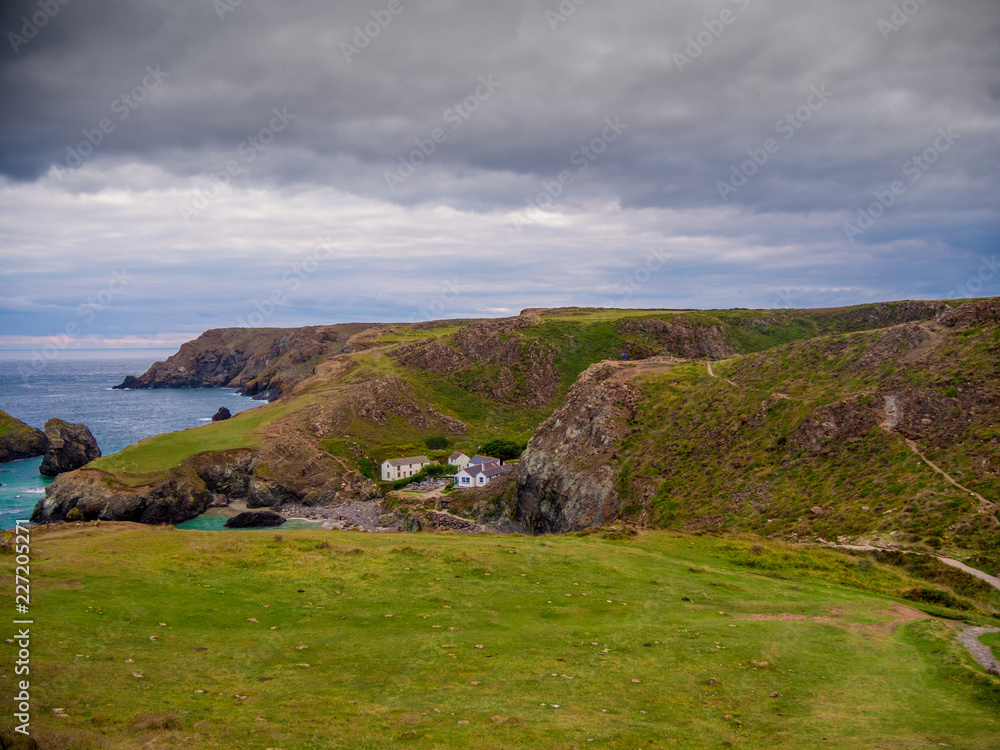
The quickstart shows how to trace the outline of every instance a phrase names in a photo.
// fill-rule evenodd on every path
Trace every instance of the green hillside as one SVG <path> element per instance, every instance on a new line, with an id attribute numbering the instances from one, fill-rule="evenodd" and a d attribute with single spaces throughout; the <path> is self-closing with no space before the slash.
<path id="1" fill-rule="evenodd" d="M 329 451 L 354 463 L 423 451 L 423 439 L 441 431 L 394 415 L 381 423 L 355 413 L 356 390 L 349 387 L 386 378 L 398 378 L 409 391 L 404 397 L 422 410 L 433 409 L 463 422 L 469 430 L 450 435 L 456 448 L 473 450 L 496 436 L 526 442 L 540 422 L 552 413 L 579 374 L 594 362 L 623 356 L 634 359 L 660 354 L 716 358 L 732 354 L 754 352 L 828 332 L 872 328 L 907 320 L 931 318 L 941 304 L 900 302 L 827 310 L 744 310 L 698 311 L 565 309 L 526 311 L 518 318 L 436 325 L 432 324 L 379 326 L 351 339 L 355 351 L 326 359 L 338 365 L 320 369 L 275 403 L 242 415 L 241 419 L 157 437 L 95 462 L 92 467 L 111 473 L 131 484 L 152 481 L 160 472 L 179 466 L 184 459 L 206 451 L 260 446 L 276 420 L 324 440 Z M 295 418 L 318 409 L 332 410 L 342 403 L 349 414 L 327 434 L 317 436 L 308 420 Z M 205 344 L 218 347 L 218 331 Z M 673 330 L 656 329 L 666 322 Z"/>
<path id="2" fill-rule="evenodd" d="M 639 380 L 643 400 L 630 437 L 619 450 L 619 489 L 628 512 L 636 516 L 645 511 L 658 526 L 743 530 L 795 539 L 821 537 L 831 541 L 871 541 L 958 553 L 983 552 L 993 570 L 1000 568 L 1000 532 L 995 504 L 1000 497 L 1000 327 L 994 322 L 951 327 L 911 325 L 877 331 L 825 336 L 713 364 L 714 378 L 705 363 L 691 363 Z M 885 430 L 887 398 L 894 399 L 900 424 Z M 929 459 L 966 489 L 959 489 L 926 463 Z M 910 438 L 923 457 L 907 445 Z"/>
<path id="3" fill-rule="evenodd" d="M 121 524 L 72 524 L 33 531 L 31 677 L 32 737 L 38 750 L 131 750 L 135 748 L 196 747 L 200 750 L 422 747 L 513 748 L 565 747 L 788 748 L 823 746 L 845 748 L 947 746 L 969 750 L 993 748 L 1000 731 L 1000 679 L 986 674 L 952 636 L 963 622 L 993 625 L 998 596 L 974 588 L 961 595 L 868 558 L 770 543 L 650 532 L 623 542 L 599 534 L 549 538 L 288 532 L 195 532 Z M 914 589 L 933 593 L 952 608 L 913 602 L 905 596 Z M 22 749 L 7 720 L 0 731 L 0 746 Z M 12 706 L 14 679 L 1 680 L 0 699 Z M 15 644 L 0 644 L 11 666 Z"/>

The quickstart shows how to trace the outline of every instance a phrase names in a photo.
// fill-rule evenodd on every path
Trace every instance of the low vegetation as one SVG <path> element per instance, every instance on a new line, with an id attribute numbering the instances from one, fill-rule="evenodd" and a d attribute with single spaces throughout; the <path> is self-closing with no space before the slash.
<path id="1" fill-rule="evenodd" d="M 415 746 L 484 748 L 597 747 L 869 748 L 879 745 L 992 748 L 1000 734 L 1000 679 L 987 674 L 953 638 L 956 621 L 993 625 L 996 600 L 946 587 L 870 558 L 750 540 L 649 532 L 614 542 L 602 533 L 546 538 L 256 531 L 221 534 L 115 524 L 50 526 L 34 533 L 33 616 L 47 635 L 32 640 L 32 730 L 40 750 L 121 750 L 146 747 L 251 748 L 381 748 L 409 742 Z M 962 599 L 961 610 L 905 598 L 918 587 Z M 0 700 L 12 704 L 12 658 L 3 660 Z M 25 748 L 7 728 L 4 747 Z"/>

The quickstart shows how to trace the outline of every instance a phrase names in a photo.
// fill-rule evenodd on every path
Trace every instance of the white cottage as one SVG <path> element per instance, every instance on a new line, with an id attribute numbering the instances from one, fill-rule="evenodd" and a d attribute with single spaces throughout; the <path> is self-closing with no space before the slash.
<path id="1" fill-rule="evenodd" d="M 406 457 L 384 461 L 381 465 L 381 475 L 383 481 L 394 481 L 412 476 L 431 463 L 430 459 L 426 456 L 417 456 L 415 457 Z"/>
<path id="2" fill-rule="evenodd" d="M 455 466 L 461 469 L 467 467 L 470 462 L 470 458 L 462 452 L 454 452 L 449 456 L 448 461 L 449 465 Z"/>
<path id="3" fill-rule="evenodd" d="M 456 474 L 455 485 L 459 488 L 470 488 L 486 486 L 493 479 L 512 470 L 513 467 L 500 465 L 497 460 L 482 463 L 465 467 Z"/>

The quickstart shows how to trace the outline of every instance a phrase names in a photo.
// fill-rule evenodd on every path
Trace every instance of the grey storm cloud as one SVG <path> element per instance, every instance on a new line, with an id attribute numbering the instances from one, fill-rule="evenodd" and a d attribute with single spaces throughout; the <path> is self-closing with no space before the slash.
<path id="1" fill-rule="evenodd" d="M 254 179 L 329 184 L 395 201 L 476 200 L 504 205 L 523 201 L 523 187 L 572 169 L 572 155 L 599 137 L 606 117 L 619 117 L 629 131 L 581 175 L 578 193 L 611 194 L 630 206 L 717 205 L 721 182 L 770 136 L 782 146 L 756 178 L 727 199 L 762 210 L 835 209 L 863 199 L 912 154 L 926 149 L 938 127 L 953 127 L 963 142 L 940 175 L 958 176 L 967 188 L 952 196 L 966 209 L 987 205 L 996 177 L 1000 74 L 1000 7 L 992 0 L 890 3 L 735 0 L 679 4 L 566 0 L 559 2 L 297 2 L 277 4 L 232 0 L 138 3 L 37 0 L 8 4 L 0 22 L 8 37 L 0 77 L 5 137 L 0 167 L 14 178 L 30 179 L 67 160 L 67 149 L 106 116 L 117 126 L 93 158 L 129 157 L 156 161 L 179 173 L 205 173 L 268 124 L 272 107 L 286 108 L 298 118 L 274 146 L 283 158 L 262 159 L 244 171 Z M 430 172 L 389 190 L 384 173 L 399 166 L 438 127 L 447 137 L 426 160 Z M 121 121 L 130 91 L 138 91 L 150 65 L 169 76 Z M 32 39 L 11 43 L 14 34 L 46 7 L 58 9 Z M 450 178 L 468 169 L 484 174 L 480 189 L 455 191 Z M 814 86 L 833 93 L 818 110 L 806 106 Z M 483 75 L 499 84 L 486 100 L 475 98 Z"/>
<path id="2" fill-rule="evenodd" d="M 942 269 L 973 267 L 997 247 L 1000 138 L 1000 5 L 994 0 L 897 0 L 826 2 L 739 0 L 681 3 L 591 0 L 373 0 L 265 2 L 257 0 L 15 0 L 0 10 L 1 179 L 7 207 L 0 216 L 0 248 L 17 289 L 0 289 L 5 329 L 43 332 L 53 305 L 67 312 L 132 252 L 131 239 L 159 259 L 145 269 L 151 293 L 115 325 L 162 330 L 170 290 L 158 286 L 182 261 L 192 277 L 213 278 L 219 267 L 239 268 L 250 292 L 215 292 L 216 313 L 197 310 L 211 284 L 187 280 L 170 316 L 188 329 L 235 320 L 274 288 L 285 267 L 333 228 L 352 249 L 324 282 L 352 290 L 334 310 L 315 292 L 280 321 L 315 322 L 314 316 L 400 316 L 436 297 L 439 279 L 394 310 L 402 289 L 373 290 L 374 269 L 403 264 L 416 279 L 432 265 L 460 263 L 471 251 L 511 269 L 509 277 L 470 269 L 466 313 L 516 312 L 517 304 L 651 304 L 674 299 L 690 304 L 773 303 L 780 288 L 796 303 L 845 303 L 881 297 L 943 295 Z M 640 292 L 621 282 L 655 245 L 671 248 L 671 270 Z M 39 255 L 101 260 L 85 288 L 73 292 L 73 262 L 40 269 Z"/>

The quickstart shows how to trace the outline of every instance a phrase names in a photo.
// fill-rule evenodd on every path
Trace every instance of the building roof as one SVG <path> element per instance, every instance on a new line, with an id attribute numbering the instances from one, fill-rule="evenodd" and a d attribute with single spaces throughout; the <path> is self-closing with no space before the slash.
<path id="1" fill-rule="evenodd" d="M 501 461 L 498 459 L 486 456 L 476 455 L 470 461 L 470 465 L 475 465 L 487 462 L 495 462 L 500 465 Z"/>
<path id="2" fill-rule="evenodd" d="M 484 463 L 474 465 L 470 465 L 459 472 L 460 473 L 464 472 L 473 477 L 481 473 L 485 473 L 491 469 L 500 468 L 506 468 L 500 466 L 496 459 L 492 459 Z"/>
<path id="3" fill-rule="evenodd" d="M 453 460 L 463 456 L 465 456 L 465 454 L 461 452 L 454 452 L 449 456 L 449 460 Z"/>
<path id="4" fill-rule="evenodd" d="M 424 464 L 430 464 L 430 459 L 426 456 L 417 456 L 415 457 L 406 457 L 395 459 L 391 459 L 384 462 L 389 464 L 392 466 L 397 467 L 405 465 Z"/>
<path id="5" fill-rule="evenodd" d="M 501 465 L 499 466 L 493 466 L 482 471 L 483 475 L 488 478 L 492 478 L 499 475 L 505 474 L 513 470 L 513 467 L 506 465 Z"/>

